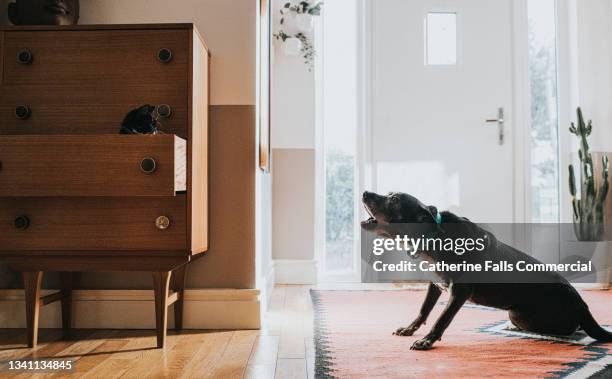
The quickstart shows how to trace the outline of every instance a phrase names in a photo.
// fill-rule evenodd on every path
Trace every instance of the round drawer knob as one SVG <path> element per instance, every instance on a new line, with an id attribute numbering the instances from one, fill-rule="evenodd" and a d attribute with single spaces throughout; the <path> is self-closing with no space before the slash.
<path id="1" fill-rule="evenodd" d="M 173 57 L 172 52 L 169 48 L 163 48 L 159 50 L 157 56 L 159 61 L 163 63 L 167 63 L 171 61 Z"/>
<path id="2" fill-rule="evenodd" d="M 30 221 L 28 217 L 26 216 L 20 216 L 15 218 L 14 223 L 15 228 L 19 230 L 23 230 L 27 229 L 30 225 Z"/>
<path id="3" fill-rule="evenodd" d="M 157 168 L 157 165 L 155 159 L 150 157 L 143 158 L 140 164 L 141 171 L 148 174 L 155 172 Z"/>
<path id="4" fill-rule="evenodd" d="M 167 104 L 162 104 L 157 106 L 157 112 L 160 118 L 169 118 L 172 114 L 172 108 Z"/>
<path id="5" fill-rule="evenodd" d="M 160 216 L 156 218 L 155 223 L 156 228 L 160 230 L 165 230 L 169 228 L 170 224 L 170 220 L 168 217 L 164 216 Z"/>
<path id="6" fill-rule="evenodd" d="M 18 62 L 22 64 L 26 65 L 31 63 L 33 59 L 33 55 L 29 49 L 24 49 L 19 52 L 18 57 Z"/>
<path id="7" fill-rule="evenodd" d="M 19 105 L 15 107 L 15 118 L 23 120 L 28 119 L 31 115 L 31 110 L 29 106 L 25 105 Z"/>

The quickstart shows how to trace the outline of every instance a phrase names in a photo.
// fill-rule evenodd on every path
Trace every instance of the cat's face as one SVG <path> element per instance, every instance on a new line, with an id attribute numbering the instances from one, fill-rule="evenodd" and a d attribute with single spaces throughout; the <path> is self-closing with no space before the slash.
<path id="1" fill-rule="evenodd" d="M 18 0 L 8 5 L 8 13 L 10 21 L 15 25 L 70 25 L 77 24 L 79 17 L 79 0 Z"/>
<path id="2" fill-rule="evenodd" d="M 144 105 L 131 111 L 127 114 L 122 124 L 122 131 L 136 134 L 157 134 L 157 121 L 155 115 L 155 107 L 150 105 Z"/>
<path id="3" fill-rule="evenodd" d="M 136 110 L 133 121 L 135 125 L 135 130 L 140 133 L 146 134 L 156 132 L 156 122 L 153 114 L 155 110 L 155 107 L 148 105 L 144 105 Z"/>

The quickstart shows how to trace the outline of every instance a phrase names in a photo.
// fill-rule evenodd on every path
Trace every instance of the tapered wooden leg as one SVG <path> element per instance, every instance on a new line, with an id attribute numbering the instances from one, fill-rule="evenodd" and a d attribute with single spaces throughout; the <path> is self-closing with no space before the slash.
<path id="1" fill-rule="evenodd" d="M 61 280 L 61 285 L 62 297 L 61 301 L 62 321 L 62 326 L 64 337 L 67 340 L 70 336 L 70 332 L 72 325 L 72 272 L 63 272 L 60 274 Z"/>
<path id="2" fill-rule="evenodd" d="M 28 347 L 32 348 L 36 347 L 38 338 L 38 325 L 39 321 L 40 299 L 41 281 L 42 283 L 43 272 L 39 271 L 33 271 L 31 272 L 22 272 L 24 282 L 26 314 L 27 336 L 27 341 Z"/>
<path id="3" fill-rule="evenodd" d="M 168 272 L 153 272 L 153 277 L 155 301 L 156 324 L 157 334 L 157 347 L 162 349 L 165 345 L 167 332 L 167 314 L 169 289 L 171 276 L 171 272 L 167 271 Z"/>
<path id="4" fill-rule="evenodd" d="M 175 326 L 175 330 L 181 330 L 183 327 L 183 319 L 184 297 L 185 282 L 187 265 L 183 265 L 172 273 L 172 287 L 173 291 L 177 292 L 178 296 L 177 300 L 174 304 Z"/>

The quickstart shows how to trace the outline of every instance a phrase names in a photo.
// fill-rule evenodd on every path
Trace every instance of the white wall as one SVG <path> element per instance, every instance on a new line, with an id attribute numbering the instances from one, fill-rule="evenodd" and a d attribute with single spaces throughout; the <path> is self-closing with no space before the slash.
<path id="1" fill-rule="evenodd" d="M 561 158 L 560 184 L 561 204 L 561 222 L 572 222 L 571 201 L 568 186 L 568 173 L 567 166 L 571 163 L 577 164 L 578 139 L 568 131 L 571 122 L 576 122 L 576 107 L 581 105 L 585 119 L 593 121 L 594 129 L 590 140 L 591 150 L 612 152 L 612 112 L 610 98 L 612 91 L 612 0 L 557 0 L 559 55 L 559 134 Z"/>
<path id="2" fill-rule="evenodd" d="M 315 91 L 314 72 L 308 72 L 308 68 L 301 57 L 286 56 L 282 49 L 282 43 L 274 40 L 273 53 L 272 96 L 272 147 L 287 149 L 299 148 L 306 149 L 314 149 L 315 103 Z M 273 5 L 274 34 L 278 30 L 279 10 L 286 0 L 274 0 Z M 285 25 L 286 31 L 291 31 L 291 25 Z"/>
<path id="3" fill-rule="evenodd" d="M 315 282 L 315 278 L 311 274 L 303 275 L 296 281 L 286 281 L 296 278 L 296 266 L 303 272 L 315 273 L 314 252 L 314 206 L 315 106 L 315 84 L 314 73 L 309 70 L 302 57 L 285 56 L 281 41 L 274 41 L 272 65 L 272 108 L 271 112 L 272 130 L 271 140 L 273 150 L 272 169 L 273 181 L 272 246 L 275 262 L 276 278 L 282 283 L 294 284 Z M 273 0 L 273 11 L 274 33 L 278 32 L 280 9 L 288 0 Z M 293 34 L 292 24 L 289 20 L 284 26 L 285 31 Z"/>
<path id="4" fill-rule="evenodd" d="M 577 52 L 578 104 L 582 107 L 585 117 L 592 120 L 594 128 L 590 143 L 593 151 L 605 151 L 612 152 L 612 0 L 577 0 Z M 565 124 L 560 128 L 562 133 L 566 132 Z"/>
<path id="5" fill-rule="evenodd" d="M 575 97 L 577 104 L 581 106 L 586 120 L 593 120 L 593 131 L 589 141 L 592 151 L 612 153 L 612 0 L 574 0 L 576 11 L 576 34 L 577 44 L 576 69 L 578 93 Z M 612 203 L 608 194 L 606 214 L 607 219 L 612 213 Z M 577 152 L 577 145 L 574 137 L 572 152 Z M 608 272 L 609 277 L 608 281 L 612 283 L 612 271 Z M 562 191 L 568 189 L 562 184 Z M 561 133 L 565 132 L 565 128 L 561 127 Z M 610 223 L 609 218 L 605 223 Z"/>

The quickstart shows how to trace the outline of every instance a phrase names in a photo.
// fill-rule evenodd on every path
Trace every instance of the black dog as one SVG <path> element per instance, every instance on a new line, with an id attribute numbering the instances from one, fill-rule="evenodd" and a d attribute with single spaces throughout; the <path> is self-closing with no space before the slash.
<path id="1" fill-rule="evenodd" d="M 393 334 L 400 336 L 410 336 L 425 322 L 441 294 L 441 287 L 449 291 L 450 299 L 443 312 L 427 335 L 413 344 L 411 349 L 422 350 L 431 349 L 436 341 L 441 340 L 442 335 L 464 303 L 468 300 L 476 304 L 507 310 L 512 323 L 521 330 L 553 335 L 570 335 L 580 328 L 593 338 L 605 342 L 612 342 L 612 334 L 604 329 L 595 321 L 586 304 L 571 284 L 557 272 L 537 272 L 537 283 L 532 282 L 514 283 L 482 283 L 457 280 L 459 274 L 445 272 L 435 272 L 441 283 L 430 283 L 425 300 L 417 317 L 409 326 L 397 329 Z M 399 234 L 393 225 L 402 224 L 423 224 L 428 229 L 427 234 L 446 237 L 445 225 L 450 224 L 448 228 L 464 235 L 486 237 L 487 245 L 484 254 L 473 254 L 474 259 L 484 261 L 483 257 L 513 262 L 524 261 L 532 263 L 540 263 L 536 259 L 497 240 L 495 236 L 466 219 L 449 212 L 438 212 L 435 207 L 425 205 L 412 196 L 401 193 L 394 193 L 384 196 L 369 192 L 363 192 L 363 203 L 372 217 L 361 224 L 365 230 L 376 230 L 379 234 L 391 237 Z M 439 256 L 423 250 L 418 257 L 435 263 Z"/>

